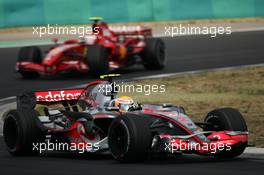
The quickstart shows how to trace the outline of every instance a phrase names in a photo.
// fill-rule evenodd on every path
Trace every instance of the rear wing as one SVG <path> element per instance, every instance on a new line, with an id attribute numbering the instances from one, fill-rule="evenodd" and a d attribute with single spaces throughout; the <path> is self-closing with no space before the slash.
<path id="1" fill-rule="evenodd" d="M 23 93 L 17 96 L 17 109 L 35 109 L 33 108 L 37 105 L 35 104 L 45 104 L 47 105 L 56 103 L 71 102 L 77 101 L 84 90 L 85 89 L 67 89 L 63 90 L 53 90 L 45 91 L 27 92 Z"/>
<path id="2" fill-rule="evenodd" d="M 152 36 L 152 29 L 140 26 L 131 26 L 117 27 L 113 26 L 109 28 L 111 29 L 110 30 L 116 34 L 117 35 L 137 35 Z"/>

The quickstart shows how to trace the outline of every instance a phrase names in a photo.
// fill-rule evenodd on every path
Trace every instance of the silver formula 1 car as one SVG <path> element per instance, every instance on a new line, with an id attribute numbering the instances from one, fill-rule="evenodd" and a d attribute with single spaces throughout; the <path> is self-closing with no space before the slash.
<path id="1" fill-rule="evenodd" d="M 203 122 L 195 123 L 188 116 L 183 108 L 174 105 L 164 104 L 139 104 L 129 97 L 118 97 L 117 90 L 113 86 L 112 75 L 108 75 L 109 81 L 94 81 L 88 84 L 86 88 L 76 89 L 65 89 L 46 91 L 41 91 L 26 93 L 17 96 L 17 109 L 9 111 L 4 117 L 4 138 L 8 151 L 14 156 L 39 154 L 42 145 L 42 150 L 48 150 L 48 146 L 44 147 L 43 144 L 63 144 L 65 149 L 69 151 L 78 151 L 82 150 L 99 153 L 104 152 L 110 152 L 115 159 L 122 162 L 141 161 L 152 155 L 169 155 L 187 153 L 208 156 L 212 156 L 216 158 L 225 157 L 231 158 L 242 154 L 247 145 L 248 137 L 248 133 L 246 124 L 242 116 L 237 109 L 227 108 L 215 109 L 207 114 Z M 53 146 L 53 149 L 58 148 Z"/>

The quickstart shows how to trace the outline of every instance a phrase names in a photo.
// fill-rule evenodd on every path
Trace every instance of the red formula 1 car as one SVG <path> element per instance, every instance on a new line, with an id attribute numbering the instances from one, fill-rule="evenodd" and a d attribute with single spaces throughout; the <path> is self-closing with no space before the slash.
<path id="1" fill-rule="evenodd" d="M 44 56 L 42 56 L 41 51 L 37 46 L 33 46 L 21 48 L 16 66 L 17 71 L 25 78 L 32 78 L 37 77 L 40 75 L 54 75 L 64 71 L 75 70 L 81 72 L 86 72 L 90 70 L 92 74 L 97 75 L 104 73 L 106 73 L 111 70 L 132 65 L 136 63 L 142 63 L 146 69 L 150 69 L 157 70 L 162 69 L 165 65 L 165 47 L 163 41 L 158 38 L 153 38 L 151 29 L 140 27 L 127 28 L 123 29 L 123 28 L 110 29 L 106 23 L 99 20 L 99 18 L 91 18 L 94 20 L 93 27 L 93 35 L 88 35 L 82 39 L 78 40 L 69 40 L 60 45 L 56 45 L 50 48 Z"/>
<path id="2" fill-rule="evenodd" d="M 165 104 L 160 105 L 148 104 L 139 104 L 129 97 L 117 97 L 116 90 L 111 80 L 108 81 L 95 81 L 88 84 L 86 88 L 82 89 L 76 89 L 25 93 L 17 97 L 17 110 L 12 110 L 5 114 L 3 132 L 8 151 L 13 155 L 30 155 L 52 150 L 61 151 L 66 151 L 91 152 L 102 153 L 107 151 L 111 153 L 115 159 L 122 162 L 141 161 L 152 155 L 176 155 L 184 153 L 203 155 L 218 158 L 223 157 L 230 158 L 238 156 L 242 154 L 247 145 L 248 139 L 248 132 L 246 124 L 242 116 L 237 109 L 227 108 L 216 109 L 208 113 L 202 123 L 194 123 L 187 115 L 182 107 Z"/>

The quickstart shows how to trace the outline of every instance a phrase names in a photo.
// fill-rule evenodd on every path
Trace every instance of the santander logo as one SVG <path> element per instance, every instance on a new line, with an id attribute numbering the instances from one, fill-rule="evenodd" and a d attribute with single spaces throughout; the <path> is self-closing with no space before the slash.
<path id="1" fill-rule="evenodd" d="M 42 102 L 52 102 L 68 100 L 74 100 L 78 99 L 81 94 L 83 90 L 84 89 L 77 89 L 75 90 L 67 90 L 55 91 L 51 91 L 35 92 L 35 94 L 37 101 Z"/>

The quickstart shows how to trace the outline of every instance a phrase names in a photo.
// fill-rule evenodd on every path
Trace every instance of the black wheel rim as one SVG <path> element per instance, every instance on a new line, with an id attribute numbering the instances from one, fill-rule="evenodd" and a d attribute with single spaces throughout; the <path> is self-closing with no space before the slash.
<path id="1" fill-rule="evenodd" d="M 211 126 L 207 127 L 207 130 L 220 131 L 224 130 L 224 128 L 221 123 L 221 122 L 217 116 L 213 115 L 214 116 L 209 116 L 211 117 L 207 120 L 206 121 L 206 122 L 211 124 Z"/>
<path id="2" fill-rule="evenodd" d="M 119 125 L 115 127 L 110 134 L 111 134 L 109 140 L 110 146 L 109 144 L 112 154 L 116 157 L 120 157 L 127 152 L 128 148 L 128 134 L 126 129 L 125 126 L 121 125 Z"/>

